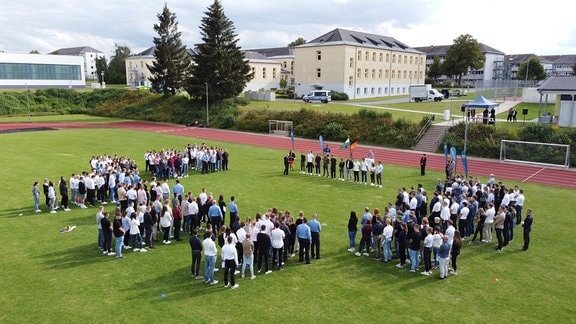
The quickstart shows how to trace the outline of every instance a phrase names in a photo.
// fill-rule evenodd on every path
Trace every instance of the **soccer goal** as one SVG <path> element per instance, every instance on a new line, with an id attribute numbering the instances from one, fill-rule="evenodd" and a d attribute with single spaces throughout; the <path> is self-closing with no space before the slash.
<path id="1" fill-rule="evenodd" d="M 269 134 L 273 134 L 286 136 L 290 135 L 290 132 L 293 128 L 293 123 L 292 121 L 270 120 L 269 121 Z"/>
<path id="2" fill-rule="evenodd" d="M 557 167 L 569 168 L 570 162 L 570 146 L 565 144 L 556 144 L 535 142 L 531 142 L 507 140 L 501 140 L 500 161 L 507 162 L 515 162 Z"/>

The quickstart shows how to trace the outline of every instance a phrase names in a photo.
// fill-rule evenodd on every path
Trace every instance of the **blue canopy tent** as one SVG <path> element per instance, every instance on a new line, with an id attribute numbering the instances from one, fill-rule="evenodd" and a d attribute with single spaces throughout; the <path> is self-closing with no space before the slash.
<path id="1" fill-rule="evenodd" d="M 495 112 L 490 117 L 490 112 L 488 112 L 488 108 L 494 108 L 500 105 L 491 101 L 482 96 L 479 96 L 472 101 L 462 105 L 462 106 L 466 111 L 466 116 L 470 117 L 471 116 L 475 116 L 475 112 L 470 114 L 468 108 L 485 108 L 485 111 L 483 113 L 483 124 L 489 124 L 489 118 L 493 118 L 493 123 L 495 123 Z M 466 125 L 465 129 L 464 148 L 464 154 L 466 154 L 467 139 L 468 123 L 468 117 L 465 120 Z"/>

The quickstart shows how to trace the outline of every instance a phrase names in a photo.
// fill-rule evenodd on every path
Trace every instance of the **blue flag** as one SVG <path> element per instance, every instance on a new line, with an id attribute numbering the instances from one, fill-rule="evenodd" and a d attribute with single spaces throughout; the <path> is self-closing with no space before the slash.
<path id="1" fill-rule="evenodd" d="M 290 129 L 290 134 L 292 147 L 292 151 L 294 151 L 295 145 L 295 141 L 293 129 Z"/>
<path id="2" fill-rule="evenodd" d="M 321 134 L 319 137 L 320 151 L 323 152 L 324 148 L 323 136 Z"/>
<path id="3" fill-rule="evenodd" d="M 456 149 L 455 147 L 451 147 L 450 150 L 450 154 L 454 163 L 454 172 L 456 172 L 457 166 L 457 154 Z"/>
<path id="4" fill-rule="evenodd" d="M 447 142 L 444 142 L 443 150 L 444 150 L 445 159 L 447 162 L 448 158 L 448 146 Z"/>
<path id="5" fill-rule="evenodd" d="M 461 153 L 461 158 L 462 164 L 464 171 L 465 175 L 465 179 L 468 179 L 468 170 L 467 161 L 466 152 L 464 149 Z"/>

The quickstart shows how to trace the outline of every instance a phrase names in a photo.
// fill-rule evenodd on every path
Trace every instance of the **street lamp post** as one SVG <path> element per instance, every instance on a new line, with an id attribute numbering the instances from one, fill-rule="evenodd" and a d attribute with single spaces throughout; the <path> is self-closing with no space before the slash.
<path id="1" fill-rule="evenodd" d="M 104 76 L 104 71 L 101 71 L 101 88 L 104 88 L 105 87 Z"/>
<path id="2" fill-rule="evenodd" d="M 526 70 L 526 74 L 525 79 L 526 85 L 527 87 L 528 82 L 529 66 L 530 60 L 528 60 L 527 63 Z"/>
<path id="3" fill-rule="evenodd" d="M 208 84 L 206 81 L 205 86 L 206 104 L 206 127 L 209 127 L 209 107 L 208 90 Z"/>
<path id="4" fill-rule="evenodd" d="M 31 121 L 30 110 L 29 99 L 28 88 L 27 83 L 25 83 L 26 89 L 27 108 L 28 115 L 28 119 L 29 123 Z"/>

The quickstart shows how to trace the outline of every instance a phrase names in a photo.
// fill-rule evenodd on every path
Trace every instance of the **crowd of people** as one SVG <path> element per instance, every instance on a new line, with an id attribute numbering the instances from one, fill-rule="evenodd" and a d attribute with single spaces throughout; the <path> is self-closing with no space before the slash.
<path id="1" fill-rule="evenodd" d="M 384 167 L 380 160 L 376 162 L 372 150 L 365 158 L 356 159 L 351 156 L 339 158 L 332 154 L 329 145 L 326 144 L 322 153 L 316 153 L 315 155 L 311 149 L 308 153 L 300 152 L 300 173 L 310 175 L 320 176 L 367 185 L 382 189 L 382 174 Z M 291 151 L 284 157 L 284 174 L 288 174 L 289 171 L 293 170 L 293 166 L 295 159 L 295 153 Z"/>
<path id="2" fill-rule="evenodd" d="M 475 242 L 493 244 L 492 233 L 496 233 L 497 242 L 493 248 L 499 253 L 514 240 L 514 228 L 522 225 L 524 244 L 520 250 L 527 251 L 530 243 L 530 234 L 533 218 L 531 209 L 526 209 L 524 221 L 522 221 L 525 198 L 523 190 L 516 186 L 509 188 L 502 182 L 497 182 L 492 173 L 486 183 L 481 183 L 478 178 L 465 180 L 460 176 L 449 178 L 443 183 L 439 178 L 430 201 L 425 189 L 420 184 L 415 188 L 399 188 L 394 204 L 390 202 L 383 210 L 366 208 L 360 218 L 355 211 L 351 211 L 348 223 L 349 247 L 348 251 L 358 256 L 372 256 L 374 260 L 383 260 L 386 264 L 395 259 L 400 260 L 396 267 L 403 268 L 409 263 L 410 272 L 417 272 L 422 262 L 425 270 L 420 273 L 429 277 L 434 269 L 440 269 L 439 279 L 445 279 L 449 273 L 457 275 L 457 260 L 464 242 L 472 246 Z M 356 249 L 356 238 L 359 231 L 360 243 Z"/>

